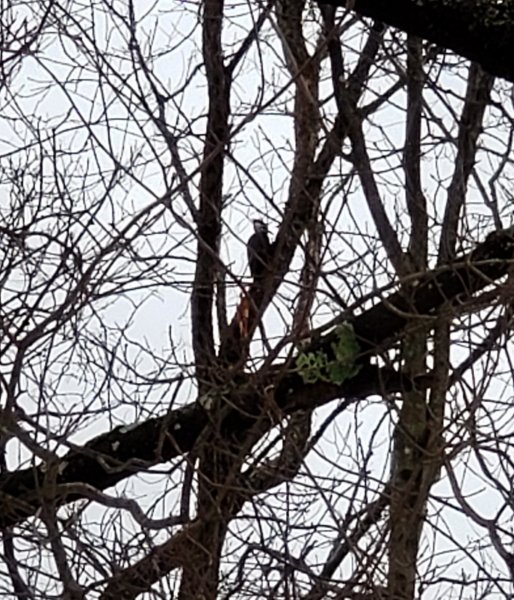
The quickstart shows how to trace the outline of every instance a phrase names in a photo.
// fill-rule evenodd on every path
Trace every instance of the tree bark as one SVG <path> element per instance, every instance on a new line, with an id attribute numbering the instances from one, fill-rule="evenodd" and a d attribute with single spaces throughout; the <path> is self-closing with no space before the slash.
<path id="1" fill-rule="evenodd" d="M 364 16 L 377 20 L 420 37 L 478 63 L 489 73 L 514 82 L 514 3 L 509 1 L 501 2 L 494 2 L 490 0 L 391 0 L 387 2 L 376 0 L 354 0 L 352 9 Z M 322 4 L 344 7 L 347 5 L 347 0 L 328 0 Z"/>

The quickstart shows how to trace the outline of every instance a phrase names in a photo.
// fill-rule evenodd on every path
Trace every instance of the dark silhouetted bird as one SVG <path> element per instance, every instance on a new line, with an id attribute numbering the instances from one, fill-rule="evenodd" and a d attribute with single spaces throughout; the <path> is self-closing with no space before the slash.
<path id="1" fill-rule="evenodd" d="M 261 220 L 257 219 L 253 221 L 255 232 L 248 241 L 247 246 L 248 261 L 251 274 L 255 282 L 261 282 L 269 269 L 269 262 L 271 258 L 272 248 L 268 236 L 268 229 L 266 224 Z"/>

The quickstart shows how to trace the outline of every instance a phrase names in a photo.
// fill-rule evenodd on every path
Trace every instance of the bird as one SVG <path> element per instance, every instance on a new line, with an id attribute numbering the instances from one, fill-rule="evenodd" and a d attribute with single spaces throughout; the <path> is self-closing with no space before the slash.
<path id="1" fill-rule="evenodd" d="M 268 236 L 268 229 L 266 223 L 259 219 L 255 219 L 253 222 L 255 232 L 249 239 L 247 243 L 247 248 L 248 262 L 251 274 L 255 283 L 260 283 L 264 278 L 268 270 L 272 252 L 272 248 Z"/>

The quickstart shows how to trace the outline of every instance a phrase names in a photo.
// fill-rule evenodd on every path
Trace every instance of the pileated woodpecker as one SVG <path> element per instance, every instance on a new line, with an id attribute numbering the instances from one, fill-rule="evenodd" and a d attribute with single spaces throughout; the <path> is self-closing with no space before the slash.
<path id="1" fill-rule="evenodd" d="M 255 232 L 248 241 L 247 246 L 248 261 L 251 274 L 255 283 L 261 282 L 264 278 L 269 268 L 269 262 L 271 257 L 272 249 L 268 236 L 268 229 L 266 223 L 257 219 L 253 221 Z"/>

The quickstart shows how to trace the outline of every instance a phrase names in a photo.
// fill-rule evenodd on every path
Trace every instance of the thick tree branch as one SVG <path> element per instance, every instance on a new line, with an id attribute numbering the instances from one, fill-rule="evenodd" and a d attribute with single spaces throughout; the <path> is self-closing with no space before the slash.
<path id="1" fill-rule="evenodd" d="M 356 0 L 352 2 L 354 11 L 430 41 L 478 63 L 491 74 L 502 77 L 514 82 L 514 3 L 509 0 L 498 2 L 491 0 L 392 0 L 385 2 L 374 0 Z M 323 4 L 345 7 L 348 0 L 325 0 Z"/>
<path id="2" fill-rule="evenodd" d="M 409 256 L 412 266 L 420 271 L 426 270 L 428 246 L 428 225 L 427 204 L 422 185 L 421 170 L 421 144 L 423 89 L 425 81 L 421 40 L 415 37 L 408 36 L 407 43 L 407 102 L 406 121 L 405 144 L 403 152 L 403 159 L 405 174 L 405 194 L 406 204 L 411 221 L 411 234 L 409 240 Z"/>
<path id="3" fill-rule="evenodd" d="M 457 153 L 455 159 L 455 167 L 451 182 L 449 187 L 442 228 L 439 252 L 439 263 L 444 264 L 455 256 L 457 236 L 461 213 L 464 205 L 469 178 L 476 160 L 478 139 L 483 126 L 484 114 L 490 102 L 490 94 L 495 78 L 484 72 L 478 64 L 471 64 L 469 69 L 468 84 L 462 113 L 459 122 L 459 131 L 457 141 Z"/>
<path id="4" fill-rule="evenodd" d="M 6 527 L 20 522 L 36 513 L 42 503 L 48 469 L 56 469 L 56 504 L 68 503 L 82 497 L 58 490 L 61 484 L 84 483 L 103 490 L 134 474 L 157 464 L 168 461 L 190 450 L 208 421 L 208 415 L 202 407 L 194 403 L 159 418 L 150 419 L 144 423 L 121 427 L 95 438 L 84 446 L 71 449 L 62 459 L 56 459 L 56 464 L 36 466 L 6 474 L 0 478 L 0 527 Z M 409 302 L 401 293 L 395 293 L 355 318 L 353 324 L 363 351 L 369 352 L 399 336 L 414 312 L 421 318 L 434 315 L 443 304 L 454 302 L 462 303 L 474 294 L 507 274 L 514 256 L 514 228 L 491 233 L 474 251 L 458 258 L 453 264 L 421 276 Z M 273 400 L 279 409 L 291 414 L 299 410 L 318 407 L 337 398 L 362 398 L 374 393 L 401 391 L 409 388 L 409 382 L 368 364 L 353 378 L 339 385 L 322 382 L 306 385 L 295 371 L 285 375 L 275 388 Z M 256 397 L 256 379 L 248 378 L 236 386 L 230 404 L 235 407 L 227 411 L 224 428 L 235 431 L 250 428 L 266 409 Z M 310 350 L 330 352 L 334 334 L 330 334 L 312 343 Z M 284 366 L 277 366 L 272 373 L 267 373 L 263 385 L 270 385 L 279 373 L 284 373 Z"/>
<path id="5" fill-rule="evenodd" d="M 193 346 L 197 370 L 197 377 L 200 388 L 213 377 L 213 362 L 215 358 L 212 315 L 214 287 L 218 265 L 217 261 L 221 228 L 222 193 L 224 162 L 223 149 L 228 139 L 228 129 L 230 79 L 224 67 L 221 35 L 222 31 L 223 0 L 205 0 L 204 5 L 203 44 L 203 53 L 207 77 L 209 97 L 209 108 L 204 149 L 204 167 L 202 171 L 200 183 L 200 207 L 197 224 L 198 232 L 197 258 L 191 305 L 192 314 Z"/>

